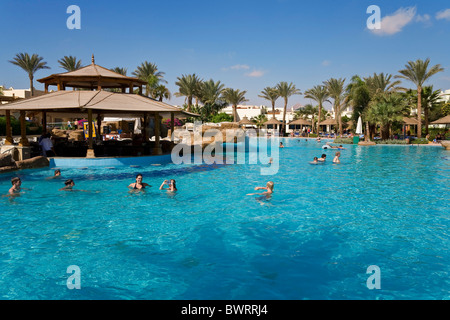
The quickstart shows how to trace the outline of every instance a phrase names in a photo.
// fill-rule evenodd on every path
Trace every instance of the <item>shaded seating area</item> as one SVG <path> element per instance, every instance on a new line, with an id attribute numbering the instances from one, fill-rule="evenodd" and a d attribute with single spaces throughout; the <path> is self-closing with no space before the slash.
<path id="1" fill-rule="evenodd" d="M 45 94 L 40 96 L 17 101 L 0 106 L 0 112 L 5 111 L 6 123 L 6 133 L 5 146 L 14 146 L 11 129 L 11 112 L 20 112 L 21 137 L 17 147 L 24 150 L 23 154 L 37 153 L 39 148 L 34 141 L 29 142 L 25 130 L 26 126 L 25 119 L 27 113 L 41 114 L 43 133 L 47 132 L 47 116 L 67 118 L 87 119 L 81 132 L 72 132 L 61 135 L 53 133 L 54 148 L 57 156 L 82 157 L 158 155 L 169 151 L 175 141 L 171 140 L 162 142 L 160 138 L 162 116 L 171 119 L 171 125 L 173 129 L 175 115 L 182 116 L 197 116 L 196 114 L 188 113 L 181 109 L 159 101 L 143 96 L 141 91 L 146 82 L 136 78 L 127 77 L 97 65 L 92 56 L 92 64 L 72 72 L 56 74 L 37 80 L 45 85 Z M 102 118 L 107 117 L 130 117 L 142 120 L 142 133 L 138 135 L 129 135 L 127 140 L 119 141 L 104 141 L 101 135 Z M 49 86 L 57 86 L 58 91 L 49 93 Z M 79 90 L 65 91 L 68 87 L 83 89 Z M 137 86 L 139 94 L 133 92 Z M 152 136 L 156 137 L 151 141 Z"/>

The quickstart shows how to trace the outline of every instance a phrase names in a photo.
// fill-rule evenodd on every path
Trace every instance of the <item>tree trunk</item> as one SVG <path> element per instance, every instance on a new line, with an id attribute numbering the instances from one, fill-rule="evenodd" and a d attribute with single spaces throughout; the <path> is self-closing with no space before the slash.
<path id="1" fill-rule="evenodd" d="M 283 116 L 283 122 L 281 126 L 281 130 L 280 134 L 283 136 L 284 136 L 286 119 L 287 103 L 287 99 L 285 99 L 285 102 Z"/>
<path id="2" fill-rule="evenodd" d="M 365 124 L 366 130 L 365 141 L 368 142 L 370 141 L 370 128 L 369 123 L 367 120 Z"/>
<path id="3" fill-rule="evenodd" d="M 428 129 L 429 123 L 429 110 L 428 106 L 425 106 L 424 109 L 425 125 L 425 134 L 428 135 L 429 133 L 429 127 Z"/>
<path id="4" fill-rule="evenodd" d="M 29 75 L 30 85 L 31 95 L 33 98 L 34 94 L 33 81 L 33 75 Z"/>
<path id="5" fill-rule="evenodd" d="M 323 104 L 319 103 L 318 121 L 317 122 L 317 134 L 319 137 L 320 129 L 321 113 L 322 106 L 322 105 Z"/>
<path id="6" fill-rule="evenodd" d="M 418 95 L 417 114 L 418 121 L 417 130 L 417 137 L 420 138 L 421 138 L 422 130 L 422 121 L 421 117 L 422 109 L 422 87 L 420 86 L 419 85 L 417 89 Z"/>
<path id="7" fill-rule="evenodd" d="M 237 122 L 237 112 L 236 107 L 238 106 L 234 105 L 233 106 L 233 122 Z"/>
<path id="8" fill-rule="evenodd" d="M 275 119 L 275 102 L 272 102 L 272 111 L 273 115 L 272 113 L 273 119 Z"/>
<path id="9" fill-rule="evenodd" d="M 192 96 L 188 97 L 188 100 L 187 103 L 188 101 L 187 112 L 190 112 L 192 104 L 192 97 L 190 97 Z"/>

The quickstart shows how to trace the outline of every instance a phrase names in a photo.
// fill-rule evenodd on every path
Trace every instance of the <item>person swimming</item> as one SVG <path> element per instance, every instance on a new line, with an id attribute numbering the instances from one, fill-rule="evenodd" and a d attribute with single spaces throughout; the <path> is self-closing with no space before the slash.
<path id="1" fill-rule="evenodd" d="M 322 154 L 321 158 L 318 158 L 318 161 L 323 162 L 325 162 L 326 158 L 326 154 Z"/>
<path id="2" fill-rule="evenodd" d="M 339 158 L 341 154 L 339 153 L 341 152 L 336 152 L 335 156 L 333 160 L 333 163 L 340 163 L 340 159 Z"/>
<path id="3" fill-rule="evenodd" d="M 255 190 L 266 190 L 266 191 L 262 193 L 258 193 L 246 194 L 249 195 L 264 195 L 268 196 L 272 194 L 273 194 L 274 183 L 272 181 L 268 181 L 270 182 L 267 182 L 266 187 L 255 187 L 254 191 Z"/>
<path id="4" fill-rule="evenodd" d="M 176 181 L 173 179 L 169 179 L 171 180 L 164 180 L 159 189 L 162 190 L 167 190 L 171 192 L 177 191 L 176 185 Z M 166 185 L 169 187 L 164 187 Z"/>
<path id="5" fill-rule="evenodd" d="M 11 182 L 12 186 L 9 190 L 8 193 L 11 195 L 18 194 L 21 190 L 21 179 L 19 177 L 15 177 L 11 179 Z"/>
<path id="6" fill-rule="evenodd" d="M 64 187 L 59 189 L 59 191 L 71 191 L 75 185 L 75 183 L 72 179 L 68 179 L 64 182 L 65 186 Z"/>
<path id="7" fill-rule="evenodd" d="M 284 148 L 284 146 L 282 142 L 280 142 L 279 148 Z"/>
<path id="8" fill-rule="evenodd" d="M 152 187 L 149 184 L 145 183 L 142 182 L 143 178 L 142 174 L 137 174 L 136 178 L 136 182 L 129 185 L 128 187 L 133 189 L 138 190 L 145 189 L 145 187 Z"/>

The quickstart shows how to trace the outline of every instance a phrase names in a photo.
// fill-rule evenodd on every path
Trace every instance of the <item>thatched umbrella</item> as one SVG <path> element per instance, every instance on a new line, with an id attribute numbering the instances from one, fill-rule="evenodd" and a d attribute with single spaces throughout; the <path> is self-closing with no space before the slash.
<path id="1" fill-rule="evenodd" d="M 255 123 L 254 123 L 247 118 L 247 116 L 245 116 L 239 121 L 239 125 L 255 125 Z"/>
<path id="2" fill-rule="evenodd" d="M 432 124 L 450 124 L 450 115 L 448 115 L 444 117 L 433 122 L 430 123 Z"/>
<path id="3" fill-rule="evenodd" d="M 289 123 L 289 125 L 312 125 L 312 122 L 304 119 L 299 118 L 301 119 L 299 119 L 295 120 Z"/>

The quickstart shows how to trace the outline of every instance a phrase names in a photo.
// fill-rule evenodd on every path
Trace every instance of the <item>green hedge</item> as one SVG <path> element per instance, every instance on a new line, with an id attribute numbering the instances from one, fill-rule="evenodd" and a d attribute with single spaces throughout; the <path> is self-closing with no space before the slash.
<path id="1" fill-rule="evenodd" d="M 353 139 L 351 138 L 336 138 L 333 142 L 333 143 L 338 144 L 353 144 Z"/>
<path id="2" fill-rule="evenodd" d="M 12 117 L 11 118 L 12 135 L 20 135 L 20 121 Z M 42 126 L 39 126 L 37 130 L 30 129 L 30 127 L 33 128 L 35 127 L 35 124 L 28 122 L 26 122 L 26 133 L 29 134 L 41 134 L 42 132 Z M 6 134 L 6 120 L 4 116 L 0 118 L 0 136 L 5 136 Z"/>

